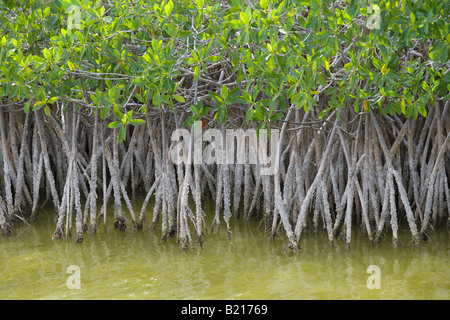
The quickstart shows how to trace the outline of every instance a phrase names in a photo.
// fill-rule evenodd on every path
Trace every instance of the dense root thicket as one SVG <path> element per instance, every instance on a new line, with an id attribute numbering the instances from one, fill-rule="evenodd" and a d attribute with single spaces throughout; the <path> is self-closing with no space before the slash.
<path id="1" fill-rule="evenodd" d="M 350 108 L 342 109 L 338 120 L 336 111 L 320 120 L 317 112 L 290 108 L 285 119 L 279 121 L 280 141 L 274 150 L 275 175 L 263 175 L 260 170 L 263 165 L 249 163 L 221 164 L 173 163 L 168 152 L 177 144 L 171 138 L 173 131 L 180 127 L 187 115 L 160 111 L 148 112 L 145 124 L 129 130 L 127 140 L 119 144 L 116 129 L 109 129 L 101 118 L 92 114 L 78 113 L 75 108 L 64 113 L 54 104 L 49 117 L 42 110 L 28 113 L 16 112 L 14 105 L 0 108 L 0 161 L 0 228 L 3 235 L 13 232 L 14 224 L 20 220 L 26 223 L 38 219 L 40 206 L 49 201 L 55 206 L 56 224 L 53 238 L 68 238 L 72 233 L 72 222 L 75 221 L 76 240 L 81 243 L 84 231 L 96 232 L 98 224 L 112 217 L 115 229 L 126 230 L 131 219 L 132 229 L 139 230 L 148 222 L 150 229 L 161 228 L 163 240 L 175 235 L 183 248 L 194 247 L 208 233 L 218 231 L 223 220 L 231 237 L 230 217 L 263 219 L 269 236 L 284 235 L 288 242 L 286 248 L 299 249 L 301 237 L 305 232 L 327 232 L 330 245 L 342 236 L 349 248 L 352 240 L 352 226 L 358 225 L 370 242 L 378 243 L 386 233 L 391 233 L 394 247 L 400 244 L 399 230 L 403 225 L 411 231 L 411 238 L 406 240 L 416 245 L 432 237 L 433 226 L 449 222 L 450 198 L 448 175 L 450 171 L 450 128 L 449 103 L 437 100 L 434 106 L 427 106 L 428 117 L 415 120 L 380 114 L 376 110 L 365 113 L 356 113 Z M 213 198 L 217 207 L 211 229 L 205 224 L 202 200 Z M 237 109 L 234 120 L 218 129 L 225 134 L 225 129 L 249 129 L 245 122 L 245 111 Z M 137 216 L 132 199 L 139 194 L 147 195 Z M 188 143 L 191 153 L 198 135 L 198 131 Z M 114 213 L 105 210 L 108 203 L 114 203 Z M 148 208 L 149 201 L 153 198 L 155 207 Z"/>

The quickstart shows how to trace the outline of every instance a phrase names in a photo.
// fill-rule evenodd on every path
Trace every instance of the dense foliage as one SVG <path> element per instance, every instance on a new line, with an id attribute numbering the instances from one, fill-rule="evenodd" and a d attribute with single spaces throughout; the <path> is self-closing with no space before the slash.
<path id="1" fill-rule="evenodd" d="M 222 123 L 230 119 L 230 114 L 237 116 L 244 114 L 247 122 L 254 121 L 264 128 L 283 116 L 289 103 L 308 110 L 319 108 L 321 118 L 331 110 L 352 107 L 358 113 L 377 107 L 385 114 L 396 113 L 415 118 L 427 115 L 427 104 L 435 99 L 447 99 L 450 86 L 449 62 L 450 54 L 450 3 L 446 1 L 357 1 L 230 0 L 226 1 L 78 0 L 41 1 L 37 0 L 3 0 L 0 5 L 0 93 L 3 105 L 13 105 L 28 112 L 44 108 L 46 114 L 63 110 L 74 101 L 81 112 L 89 113 L 100 108 L 103 120 L 115 113 L 116 118 L 110 117 L 110 127 L 119 128 L 119 140 L 126 139 L 126 125 L 143 123 L 143 114 L 156 112 L 162 108 L 188 113 L 185 125 L 203 116 Z"/>

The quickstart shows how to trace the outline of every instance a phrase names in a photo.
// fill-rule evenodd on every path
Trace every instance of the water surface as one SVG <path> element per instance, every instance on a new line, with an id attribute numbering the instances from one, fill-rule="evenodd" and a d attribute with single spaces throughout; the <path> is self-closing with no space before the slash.
<path id="1" fill-rule="evenodd" d="M 20 225 L 13 236 L 0 238 L 0 299 L 338 299 L 450 299 L 449 244 L 448 228 L 436 230 L 432 243 L 423 243 L 419 249 L 405 246 L 395 250 L 388 239 L 377 246 L 370 246 L 367 239 L 355 233 L 350 252 L 345 249 L 345 242 L 338 242 L 336 247 L 328 247 L 326 233 L 305 234 L 301 242 L 303 251 L 298 255 L 280 253 L 287 242 L 281 238 L 270 241 L 258 221 L 232 220 L 232 238 L 228 241 L 225 226 L 220 234 L 208 234 L 203 242 L 203 251 L 196 244 L 196 251 L 182 252 L 177 246 L 173 237 L 166 243 L 161 242 L 159 230 L 150 231 L 147 225 L 142 231 L 128 230 L 124 232 L 116 231 L 110 225 L 106 234 L 100 229 L 97 235 L 86 234 L 83 244 L 75 244 L 75 238 L 54 241 L 50 238 L 55 226 L 50 214 L 41 214 L 41 219 L 31 227 Z M 81 289 L 68 289 L 67 284 L 68 275 L 67 268 L 71 265 L 77 265 L 80 269 Z M 366 280 L 372 275 L 366 272 L 369 265 L 377 265 L 380 269 L 380 289 L 368 289 Z M 408 231 L 403 229 L 400 236 L 406 243 L 410 238 Z"/>

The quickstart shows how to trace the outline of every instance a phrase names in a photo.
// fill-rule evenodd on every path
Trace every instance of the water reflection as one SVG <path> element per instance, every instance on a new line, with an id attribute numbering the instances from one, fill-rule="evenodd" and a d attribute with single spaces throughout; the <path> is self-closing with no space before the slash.
<path id="1" fill-rule="evenodd" d="M 20 227 L 15 236 L 0 238 L 0 299 L 446 299 L 450 299 L 449 270 L 449 237 L 447 229 L 437 232 L 432 243 L 425 243 L 419 248 L 403 247 L 394 251 L 388 237 L 379 246 L 372 246 L 355 230 L 351 251 L 346 251 L 344 241 L 337 241 L 335 248 L 328 245 L 326 232 L 304 235 L 301 244 L 303 251 L 299 254 L 281 254 L 286 239 L 280 238 L 270 241 L 258 221 L 245 222 L 240 220 L 232 220 L 232 239 L 228 240 L 224 225 L 219 233 L 208 234 L 204 240 L 204 249 L 193 252 L 180 252 L 173 238 L 164 243 L 160 242 L 161 232 L 148 230 L 119 232 L 110 227 L 105 235 L 101 229 L 97 235 L 86 234 L 83 244 L 76 244 L 73 239 L 66 241 L 52 241 L 50 237 L 55 226 L 51 220 L 41 219 L 34 227 Z M 69 275 L 66 271 L 69 265 L 79 265 L 81 274 L 81 290 L 69 290 L 65 284 Z M 370 265 L 378 265 L 381 271 L 381 289 L 368 290 L 366 283 L 369 276 L 366 269 Z M 404 239 L 410 239 L 406 232 L 399 235 Z"/>

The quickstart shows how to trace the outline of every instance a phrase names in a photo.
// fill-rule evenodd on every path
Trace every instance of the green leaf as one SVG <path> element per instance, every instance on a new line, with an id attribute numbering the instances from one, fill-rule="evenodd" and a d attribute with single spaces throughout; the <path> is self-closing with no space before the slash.
<path id="1" fill-rule="evenodd" d="M 97 105 L 98 104 L 98 100 L 96 96 L 95 95 L 91 93 L 90 96 L 92 100 L 94 103 L 95 104 Z"/>
<path id="2" fill-rule="evenodd" d="M 422 116 L 427 117 L 427 112 L 424 106 L 418 106 L 418 111 Z"/>
<path id="3" fill-rule="evenodd" d="M 202 108 L 201 111 L 201 116 L 203 116 L 207 115 L 210 109 L 209 107 L 205 107 L 207 108 Z"/>
<path id="4" fill-rule="evenodd" d="M 247 6 L 245 12 L 250 22 L 252 19 L 252 10 L 250 6 Z"/>
<path id="5" fill-rule="evenodd" d="M 271 55 L 267 63 L 267 67 L 268 71 L 272 71 L 275 67 L 275 62 L 273 56 L 274 55 Z"/>
<path id="6" fill-rule="evenodd" d="M 228 97 L 231 98 L 235 98 L 240 94 L 241 90 L 241 88 L 239 87 L 235 87 L 237 88 L 232 89 L 229 93 Z"/>
<path id="7" fill-rule="evenodd" d="M 195 105 L 191 105 L 190 108 L 194 115 L 198 115 L 199 114 L 199 110 L 198 109 Z"/>
<path id="8" fill-rule="evenodd" d="M 319 115 L 319 119 L 323 119 L 328 113 L 332 108 L 333 107 L 328 107 L 330 108 L 327 108 L 321 111 Z"/>
<path id="9" fill-rule="evenodd" d="M 130 110 L 127 114 L 126 112 L 124 119 L 125 117 L 125 119 L 127 123 L 129 119 L 130 121 L 133 117 L 133 110 Z"/>
<path id="10" fill-rule="evenodd" d="M 136 97 L 141 103 L 145 103 L 145 101 L 143 97 L 139 94 L 134 95 L 136 96 Z"/>
<path id="11" fill-rule="evenodd" d="M 166 4 L 164 9 L 167 15 L 170 16 L 173 10 L 174 5 L 172 1 L 173 0 L 171 0 Z"/>
<path id="12" fill-rule="evenodd" d="M 318 11 L 320 6 L 320 2 L 322 1 L 319 0 L 312 0 L 311 2 L 312 8 L 314 11 Z"/>
<path id="13" fill-rule="evenodd" d="M 247 25 L 249 25 L 250 21 L 249 22 L 249 18 L 245 12 L 240 12 L 240 17 L 243 22 Z"/>
<path id="14" fill-rule="evenodd" d="M 277 113 L 279 114 L 275 114 L 270 117 L 270 121 L 273 121 L 274 122 L 284 117 L 285 116 L 281 113 Z"/>
<path id="15" fill-rule="evenodd" d="M 48 105 L 45 105 L 44 112 L 49 118 L 51 114 L 51 113 L 50 109 Z"/>
<path id="16" fill-rule="evenodd" d="M 264 115 L 262 114 L 260 110 L 256 109 L 255 111 L 254 109 L 253 116 L 253 120 L 258 121 L 260 121 L 264 119 Z"/>
<path id="17" fill-rule="evenodd" d="M 228 98 L 228 93 L 229 95 L 228 89 L 226 85 L 223 85 L 221 89 L 221 93 L 224 101 Z"/>
<path id="18" fill-rule="evenodd" d="M 219 108 L 216 114 L 216 118 L 218 123 L 221 124 L 221 123 L 225 123 L 226 119 L 226 109 L 223 105 L 221 108 Z"/>
<path id="19" fill-rule="evenodd" d="M 31 100 L 32 99 L 28 100 L 24 106 L 24 112 L 27 113 L 29 112 L 30 104 L 31 104 Z"/>
<path id="20" fill-rule="evenodd" d="M 178 95 L 174 95 L 173 98 L 177 101 L 181 103 L 184 103 L 185 102 L 185 98 L 182 96 Z"/>
<path id="21" fill-rule="evenodd" d="M 153 96 L 153 104 L 159 109 L 161 106 L 161 96 L 159 92 L 155 92 Z"/>
<path id="22" fill-rule="evenodd" d="M 208 93 L 211 98 L 216 101 L 220 103 L 224 103 L 224 101 L 220 96 L 220 95 L 214 92 L 211 91 Z"/>
<path id="23" fill-rule="evenodd" d="M 246 92 L 248 91 L 243 91 L 243 95 L 242 100 L 249 104 L 252 103 L 252 98 L 250 94 L 251 93 Z"/>
<path id="24" fill-rule="evenodd" d="M 42 108 L 42 106 L 47 102 L 43 101 L 38 101 L 34 104 L 33 109 L 33 111 L 36 111 Z"/>
<path id="25" fill-rule="evenodd" d="M 69 67 L 72 71 L 74 70 L 75 66 L 69 59 L 67 62 Z"/>
<path id="26" fill-rule="evenodd" d="M 191 51 L 193 58 L 195 62 L 200 62 L 200 59 L 198 55 L 195 51 Z"/>
<path id="27" fill-rule="evenodd" d="M 101 110 L 101 117 L 104 121 L 110 114 L 110 107 L 102 107 Z"/>
<path id="28" fill-rule="evenodd" d="M 334 37 L 333 46 L 333 54 L 335 54 L 340 51 L 339 50 L 340 47 L 338 37 L 336 37 L 335 39 Z"/>
<path id="29" fill-rule="evenodd" d="M 346 10 L 348 14 L 351 18 L 354 18 L 357 12 L 357 4 L 355 0 L 352 0 L 350 4 L 346 7 Z"/>
<path id="30" fill-rule="evenodd" d="M 183 126 L 184 127 L 189 127 L 196 121 L 196 117 L 194 116 L 192 116 L 190 117 L 184 121 Z"/>
<path id="31" fill-rule="evenodd" d="M 260 0 L 260 4 L 259 2 L 261 8 L 265 10 L 268 7 L 267 0 Z"/>
<path id="32" fill-rule="evenodd" d="M 416 18 L 415 20 L 415 16 L 413 12 L 414 11 L 410 11 L 410 18 L 413 24 L 415 24 Z"/>
<path id="33" fill-rule="evenodd" d="M 58 97 L 54 97 L 50 98 L 47 102 L 48 104 L 52 104 L 58 100 Z"/>
<path id="34" fill-rule="evenodd" d="M 251 120 L 252 122 L 254 111 L 252 107 L 251 107 L 247 110 L 246 115 L 246 122 L 248 125 Z"/>
<path id="35" fill-rule="evenodd" d="M 126 126 L 122 126 L 119 130 L 118 134 L 118 138 L 119 142 L 122 142 L 126 140 Z"/>
<path id="36" fill-rule="evenodd" d="M 108 128 L 109 128 L 113 129 L 118 128 L 123 126 L 123 123 L 120 121 L 116 121 L 112 122 L 108 124 Z"/>
<path id="37" fill-rule="evenodd" d="M 406 114 L 406 107 L 405 100 L 403 99 L 401 99 L 400 103 L 400 107 L 403 114 Z"/>
<path id="38" fill-rule="evenodd" d="M 131 121 L 130 119 L 130 124 L 134 126 L 139 126 L 137 125 L 145 124 L 146 122 L 145 120 L 141 119 L 132 119 Z"/>
<path id="39" fill-rule="evenodd" d="M 114 106 L 113 111 L 117 118 L 117 119 L 122 121 L 124 117 L 124 116 L 117 106 Z"/>
<path id="40" fill-rule="evenodd" d="M 200 69 L 198 65 L 197 65 L 194 70 L 194 77 L 195 81 L 198 81 L 200 76 Z"/>

